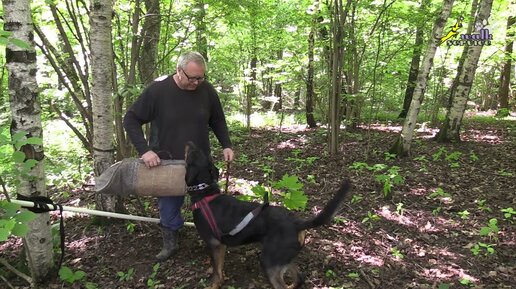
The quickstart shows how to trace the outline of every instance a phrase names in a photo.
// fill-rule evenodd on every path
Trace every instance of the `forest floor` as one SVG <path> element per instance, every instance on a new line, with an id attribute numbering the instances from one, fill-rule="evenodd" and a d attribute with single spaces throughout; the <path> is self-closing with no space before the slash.
<path id="1" fill-rule="evenodd" d="M 464 125 L 463 142 L 454 144 L 439 144 L 430 139 L 436 131 L 430 127 L 419 132 L 413 144 L 411 157 L 396 159 L 384 154 L 394 142 L 401 128 L 398 123 L 378 123 L 350 132 L 342 131 L 338 157 L 327 155 L 326 129 L 308 130 L 303 127 L 284 127 L 279 133 L 278 128 L 233 132 L 237 159 L 231 167 L 229 192 L 248 191 L 250 181 L 266 182 L 264 171 L 272 172 L 271 179 L 278 180 L 286 173 L 299 176 L 308 199 L 307 209 L 297 215 L 308 217 L 321 208 L 330 198 L 344 178 L 350 178 L 354 187 L 332 225 L 309 230 L 306 244 L 296 261 L 306 278 L 305 288 L 511 288 L 516 287 L 516 248 L 515 213 L 505 216 L 501 210 L 511 207 L 516 210 L 516 121 L 476 121 L 468 118 Z M 186 227 L 181 231 L 180 251 L 171 259 L 157 266 L 154 257 L 162 245 L 157 224 L 119 222 L 103 227 L 93 225 L 90 216 L 66 214 L 66 252 L 64 265 L 75 271 L 82 270 L 87 276 L 71 285 L 55 277 L 41 288 L 100 288 L 204 288 L 209 282 L 209 260 L 203 245 L 194 228 Z M 259 245 L 247 245 L 228 249 L 225 267 L 226 279 L 223 288 L 270 288 L 258 262 Z M 384 185 L 375 179 L 377 175 L 387 174 L 385 170 L 398 165 L 398 173 L 405 181 L 392 187 L 392 199 L 386 200 L 383 194 Z M 90 186 L 86 186 L 60 201 L 70 206 L 91 207 L 94 201 Z M 21 240 L 13 238 L 0 246 L 0 256 L 15 264 L 21 260 Z M 134 199 L 127 202 L 130 212 L 158 217 L 154 198 L 143 198 L 146 210 L 142 212 Z M 7 277 L 16 288 L 25 288 L 22 281 L 11 275 Z M 383 164 L 388 167 L 382 170 L 374 171 L 374 164 Z M 192 214 L 185 209 L 187 221 Z"/>

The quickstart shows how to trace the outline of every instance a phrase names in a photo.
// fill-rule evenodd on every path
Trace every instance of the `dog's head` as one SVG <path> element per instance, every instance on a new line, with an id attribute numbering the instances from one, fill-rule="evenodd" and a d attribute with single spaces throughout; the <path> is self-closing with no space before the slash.
<path id="1" fill-rule="evenodd" d="M 219 176 L 219 172 L 218 168 L 214 164 L 210 157 L 206 156 L 193 142 L 188 142 L 185 147 L 185 152 L 186 170 L 185 181 L 187 186 L 193 186 L 198 185 L 204 183 L 211 186 L 214 185 L 216 186 L 218 181 Z"/>

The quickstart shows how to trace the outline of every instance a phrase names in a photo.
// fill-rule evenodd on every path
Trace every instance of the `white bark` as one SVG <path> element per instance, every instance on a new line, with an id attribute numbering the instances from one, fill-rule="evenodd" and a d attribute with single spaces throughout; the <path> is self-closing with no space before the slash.
<path id="1" fill-rule="evenodd" d="M 12 37 L 26 42 L 30 47 L 26 49 L 10 44 L 6 48 L 6 60 L 8 73 L 10 104 L 12 118 L 11 129 L 11 136 L 23 130 L 28 136 L 42 138 L 41 111 L 38 96 L 39 91 L 36 79 L 36 55 L 33 38 L 34 34 L 30 6 L 30 0 L 3 0 L 4 16 L 4 30 L 13 32 Z M 48 213 L 37 214 L 37 218 L 29 223 L 30 230 L 26 236 L 28 251 L 33 262 L 33 269 L 34 277 L 38 280 L 44 279 L 53 265 L 53 254 L 50 221 Z M 24 152 L 27 159 L 34 159 L 39 162 L 28 172 L 28 177 L 19 176 L 19 185 L 17 185 L 17 193 L 26 196 L 47 196 L 45 185 L 45 178 L 43 162 L 44 155 L 42 146 L 28 144 L 21 147 L 20 151 Z"/>
<path id="2" fill-rule="evenodd" d="M 410 147 L 414 131 L 426 88 L 427 83 L 431 69 L 433 65 L 433 60 L 438 46 L 440 42 L 446 22 L 450 14 L 454 0 L 444 0 L 441 12 L 434 24 L 433 30 L 429 40 L 428 46 L 419 71 L 413 96 L 407 116 L 404 122 L 400 138 L 401 139 L 402 151 L 400 155 L 410 154 Z"/>
<path id="3" fill-rule="evenodd" d="M 91 84 L 93 123 L 93 147 L 94 167 L 95 175 L 99 175 L 114 162 L 114 129 L 112 107 L 112 96 L 113 92 L 112 85 L 112 44 L 111 25 L 113 4 L 113 0 L 92 0 L 90 13 L 91 72 Z M 97 195 L 97 208 L 103 210 L 114 211 L 115 203 L 115 196 L 106 197 Z"/>
<path id="4" fill-rule="evenodd" d="M 474 45 L 476 46 L 465 45 L 463 52 L 464 65 L 459 65 L 460 70 L 457 72 L 456 83 L 451 92 L 451 105 L 448 110 L 446 118 L 438 134 L 438 140 L 443 141 L 460 141 L 460 126 L 464 114 L 477 67 L 479 58 L 483 47 L 483 45 Z M 491 11 L 493 0 L 482 0 L 480 3 L 480 8 L 475 23 L 482 23 L 482 21 L 489 18 Z"/>

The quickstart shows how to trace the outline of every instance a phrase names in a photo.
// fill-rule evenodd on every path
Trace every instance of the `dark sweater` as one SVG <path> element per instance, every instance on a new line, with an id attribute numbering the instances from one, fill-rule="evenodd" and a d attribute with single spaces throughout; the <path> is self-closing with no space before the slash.
<path id="1" fill-rule="evenodd" d="M 183 90 L 179 88 L 171 75 L 158 79 L 147 87 L 136 101 L 129 109 L 124 118 L 124 128 L 140 156 L 150 150 L 169 152 L 173 159 L 184 159 L 184 154 L 185 145 L 188 141 L 192 141 L 208 155 L 210 155 L 209 128 L 212 129 L 223 148 L 231 147 L 227 125 L 220 101 L 217 93 L 211 84 L 206 81 L 202 82 L 195 91 Z M 143 134 L 142 125 L 152 121 L 153 131 L 157 128 L 157 140 L 156 147 L 150 147 Z"/>

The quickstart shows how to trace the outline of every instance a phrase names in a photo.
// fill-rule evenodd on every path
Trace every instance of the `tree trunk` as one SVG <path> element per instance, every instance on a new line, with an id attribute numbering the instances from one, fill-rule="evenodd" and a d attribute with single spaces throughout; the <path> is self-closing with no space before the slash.
<path id="1" fill-rule="evenodd" d="M 420 22 L 416 29 L 416 34 L 414 47 L 408 79 L 405 93 L 403 106 L 402 110 L 397 118 L 405 118 L 411 103 L 414 91 L 419 70 L 419 64 L 421 56 L 424 39 L 424 21 L 420 20 Z M 419 14 L 423 17 L 427 12 L 427 8 L 430 0 L 422 0 L 422 2 L 419 10 Z"/>
<path id="2" fill-rule="evenodd" d="M 94 172 L 97 177 L 108 168 L 114 161 L 114 132 L 112 108 L 111 102 L 113 90 L 112 87 L 112 72 L 111 21 L 113 4 L 112 0 L 98 0 L 92 2 L 90 18 L 90 23 L 91 27 L 90 32 L 91 50 L 92 88 L 93 132 L 94 130 L 93 143 Z M 116 197 L 98 194 L 96 196 L 96 209 L 101 210 L 115 212 Z"/>
<path id="3" fill-rule="evenodd" d="M 258 61 L 256 56 L 253 56 L 250 63 L 251 77 L 250 83 L 245 87 L 247 87 L 246 100 L 246 128 L 250 130 L 251 122 L 252 102 L 256 97 L 256 82 L 257 72 L 256 74 L 257 61 Z"/>
<path id="4" fill-rule="evenodd" d="M 498 90 L 499 108 L 509 109 L 509 91 L 511 71 L 513 46 L 514 42 L 513 40 L 514 34 L 514 30 L 510 32 L 510 28 L 516 23 L 516 16 L 509 16 L 507 23 L 506 43 L 505 52 L 505 63 L 504 63 L 501 75 L 499 91 Z"/>
<path id="5" fill-rule="evenodd" d="M 273 110 L 277 112 L 278 111 L 282 109 L 283 109 L 282 87 L 282 86 L 281 82 L 277 81 L 275 81 L 274 84 L 274 96 L 276 97 L 278 101 L 274 103 L 274 105 Z M 282 60 L 283 58 L 283 50 L 279 50 L 278 52 L 277 50 L 277 58 L 278 60 Z M 276 71 L 279 73 L 282 71 Z"/>
<path id="6" fill-rule="evenodd" d="M 206 36 L 206 23 L 204 19 L 206 15 L 205 4 L 204 0 L 197 0 L 195 5 L 197 10 L 195 14 L 196 24 L 196 31 L 195 29 L 196 41 L 197 50 L 208 62 L 208 44 Z"/>
<path id="7" fill-rule="evenodd" d="M 332 75 L 331 79 L 332 89 L 330 93 L 329 110 L 330 117 L 329 128 L 329 151 L 331 155 L 336 155 L 338 146 L 340 127 L 340 98 L 342 83 L 342 73 L 343 51 L 342 38 L 343 40 L 343 26 L 345 22 L 345 15 L 343 12 L 342 0 L 334 0 L 334 9 L 332 21 L 332 35 L 333 39 L 332 44 L 333 44 L 332 59 Z"/>
<path id="8" fill-rule="evenodd" d="M 425 55 L 421 64 L 420 70 L 418 74 L 416 85 L 410 107 L 403 125 L 401 135 L 390 150 L 391 153 L 395 153 L 399 156 L 405 156 L 410 154 L 410 147 L 418 116 L 424 96 L 425 91 L 430 72 L 433 65 L 433 61 L 437 48 L 440 43 L 440 39 L 443 33 L 444 27 L 451 12 L 451 10 L 454 0 L 444 0 L 443 3 L 442 9 L 434 24 Z"/>
<path id="9" fill-rule="evenodd" d="M 307 88 L 305 106 L 306 110 L 306 114 L 307 126 L 310 128 L 317 128 L 313 113 L 314 109 L 314 55 L 315 39 L 315 35 L 317 20 L 315 16 L 312 21 L 312 25 L 311 30 L 308 37 L 308 62 L 307 73 L 306 90 Z"/>
<path id="10" fill-rule="evenodd" d="M 140 76 L 143 84 L 146 86 L 152 82 L 157 76 L 157 52 L 160 35 L 161 24 L 160 17 L 160 9 L 159 0 L 144 0 L 147 13 L 146 13 L 142 29 L 142 36 L 143 34 L 141 56 L 139 59 Z"/>
<path id="11" fill-rule="evenodd" d="M 9 73 L 8 82 L 12 120 L 11 125 L 11 136 L 21 132 L 25 133 L 26 137 L 42 138 L 41 111 L 39 100 L 39 91 L 36 76 L 37 71 L 35 46 L 33 36 L 34 35 L 30 4 L 30 0 L 3 0 L 4 18 L 4 30 L 12 32 L 12 37 L 26 42 L 29 47 L 22 48 L 9 43 L 6 49 L 6 65 Z M 53 265 L 53 250 L 49 213 L 38 213 L 36 219 L 29 223 L 29 231 L 26 236 L 26 251 L 34 278 L 38 281 L 45 279 Z M 42 145 L 32 144 L 27 144 L 18 149 L 25 154 L 25 162 L 30 159 L 38 161 L 32 168 L 27 171 L 27 177 L 18 176 L 17 194 L 31 197 L 38 196 L 47 196 L 45 184 L 44 163 L 44 153 Z"/>
<path id="12" fill-rule="evenodd" d="M 356 35 L 356 12 L 358 3 L 355 1 L 348 1 L 346 8 L 348 12 L 350 3 L 352 2 L 350 21 L 348 27 L 347 45 L 345 49 L 345 55 L 347 59 L 346 71 L 344 72 L 346 83 L 346 90 L 345 88 L 346 96 L 342 107 L 346 120 L 346 130 L 353 130 L 357 128 L 360 116 L 361 106 L 363 103 L 363 98 L 359 93 L 361 85 L 360 78 L 360 57 L 357 48 L 359 46 Z"/>
<path id="13" fill-rule="evenodd" d="M 439 131 L 436 136 L 436 140 L 441 142 L 460 141 L 460 129 L 461 123 L 469 96 L 470 91 L 472 86 L 478 62 L 483 46 L 484 45 L 465 45 L 463 52 L 463 65 L 459 65 L 456 78 L 455 83 L 452 87 L 450 94 L 451 104 L 449 108 L 445 119 Z M 481 23 L 489 18 L 491 11 L 493 0 L 481 0 L 478 15 L 475 20 L 475 23 Z"/>

